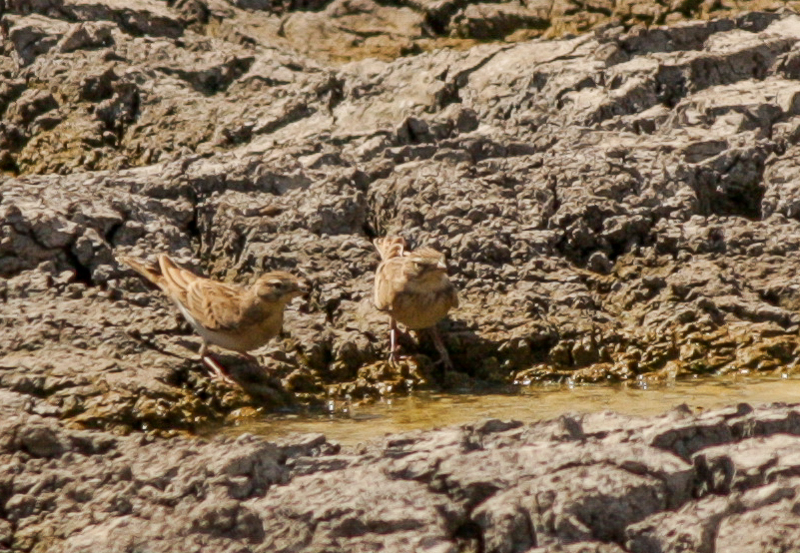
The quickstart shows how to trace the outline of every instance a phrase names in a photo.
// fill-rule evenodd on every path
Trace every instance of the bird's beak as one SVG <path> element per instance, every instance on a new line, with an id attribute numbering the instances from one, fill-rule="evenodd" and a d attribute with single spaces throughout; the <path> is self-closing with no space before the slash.
<path id="1" fill-rule="evenodd" d="M 439 270 L 447 272 L 447 265 L 445 260 L 443 259 L 442 259 L 437 263 L 436 268 Z"/>

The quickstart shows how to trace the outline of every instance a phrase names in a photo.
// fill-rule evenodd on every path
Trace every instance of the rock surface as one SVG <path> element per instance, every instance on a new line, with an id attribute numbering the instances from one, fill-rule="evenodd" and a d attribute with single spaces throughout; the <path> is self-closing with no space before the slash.
<path id="1" fill-rule="evenodd" d="M 800 186 L 796 178 L 800 147 L 800 17 L 788 11 L 748 13 L 651 29 L 607 25 L 592 33 L 562 40 L 480 44 L 465 50 L 438 50 L 388 61 L 369 58 L 336 66 L 289 41 L 296 20 L 326 22 L 352 14 L 398 9 L 431 25 L 487 26 L 489 14 L 501 14 L 502 21 L 530 18 L 531 5 L 416 3 L 401 8 L 343 3 L 301 6 L 255 2 L 64 1 L 10 0 L 3 18 L 4 56 L 0 57 L 0 164 L 6 172 L 0 186 L 0 388 L 40 398 L 39 413 L 98 427 L 189 429 L 212 418 L 301 401 L 371 397 L 412 388 L 559 379 L 594 381 L 737 371 L 794 371 L 800 358 L 800 290 L 793 279 L 800 269 Z M 194 354 L 200 343 L 170 304 L 115 261 L 114 253 L 148 256 L 164 250 L 214 278 L 243 283 L 264 270 L 285 269 L 306 276 L 315 287 L 309 301 L 289 308 L 285 336 L 260 353 L 263 370 L 232 355 L 223 355 L 244 390 L 231 390 L 209 382 Z M 458 372 L 442 376 L 427 336 L 403 340 L 405 352 L 416 354 L 396 368 L 386 364 L 388 322 L 370 306 L 372 275 L 378 261 L 369 241 L 387 233 L 403 233 L 413 244 L 437 246 L 447 253 L 463 305 L 441 327 Z"/>
<path id="2" fill-rule="evenodd" d="M 36 401 L 11 392 L 0 392 L 0 548 L 34 552 L 135 551 L 367 552 L 372 551 L 595 553 L 790 551 L 796 548 L 800 489 L 800 411 L 797 406 L 775 405 L 755 409 L 745 404 L 694 416 L 685 406 L 660 417 L 642 420 L 605 412 L 531 424 L 493 419 L 461 427 L 391 436 L 382 441 L 345 449 L 319 435 L 297 436 L 274 444 L 245 433 L 237 438 L 191 439 L 153 439 L 141 434 L 121 437 L 102 431 L 68 430 L 52 419 L 28 413 Z"/>

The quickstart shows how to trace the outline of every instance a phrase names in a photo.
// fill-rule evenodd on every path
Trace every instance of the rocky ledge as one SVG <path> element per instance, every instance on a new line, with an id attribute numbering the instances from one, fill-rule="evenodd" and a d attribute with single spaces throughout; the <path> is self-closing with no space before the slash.
<path id="1" fill-rule="evenodd" d="M 777 405 L 755 409 L 747 404 L 697 415 L 684 406 L 657 418 L 637 419 L 604 412 L 532 424 L 488 420 L 473 425 L 393 436 L 347 450 L 319 435 L 299 436 L 274 444 L 251 435 L 203 440 L 180 438 L 154 439 L 141 434 L 121 437 L 102 431 L 67 430 L 51 419 L 25 413 L 29 398 L 3 391 L 0 427 L 0 550 L 58 553 L 211 551 L 220 552 L 358 552 L 605 553 L 653 553 L 682 551 L 732 553 L 797 550 L 800 524 L 800 407 Z"/>
<path id="2" fill-rule="evenodd" d="M 540 379 L 608 380 L 738 371 L 794 371 L 800 357 L 800 255 L 800 17 L 788 11 L 751 13 L 650 28 L 607 25 L 583 37 L 477 45 L 465 50 L 438 50 L 388 61 L 366 59 L 337 66 L 302 55 L 284 43 L 236 36 L 219 2 L 6 0 L 0 63 L 0 164 L 5 172 L 0 187 L 0 388 L 38 398 L 37 412 L 90 427 L 185 428 L 231 413 L 239 415 L 296 401 L 369 397 L 426 386 L 524 383 Z M 245 282 L 266 269 L 285 269 L 304 276 L 314 285 L 310 300 L 288 311 L 285 336 L 260 353 L 263 370 L 227 355 L 243 388 L 237 391 L 211 383 L 194 355 L 200 343 L 168 302 L 114 260 L 118 252 L 144 256 L 167 251 L 198 270 L 221 280 Z M 370 239 L 398 232 L 415 244 L 436 246 L 447 254 L 463 305 L 441 327 L 458 370 L 442 378 L 431 343 L 408 337 L 402 347 L 413 356 L 398 366 L 386 365 L 388 321 L 371 307 L 372 278 L 378 259 Z M 213 13 L 217 25 L 196 25 L 190 14 Z"/>

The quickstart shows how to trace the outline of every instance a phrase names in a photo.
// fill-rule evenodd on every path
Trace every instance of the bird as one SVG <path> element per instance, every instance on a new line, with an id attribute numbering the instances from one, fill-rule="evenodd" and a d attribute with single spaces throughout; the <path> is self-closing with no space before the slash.
<path id="1" fill-rule="evenodd" d="M 397 359 L 397 322 L 412 330 L 418 331 L 429 328 L 436 348 L 446 369 L 453 370 L 453 365 L 436 327 L 437 323 L 446 316 L 451 309 L 459 307 L 457 290 L 448 277 L 444 254 L 430 247 L 408 250 L 406 240 L 398 236 L 388 236 L 372 241 L 382 259 L 375 273 L 373 302 L 378 310 L 390 315 L 390 362 L 394 363 Z"/>
<path id="2" fill-rule="evenodd" d="M 213 345 L 240 353 L 250 359 L 255 360 L 248 352 L 259 348 L 281 332 L 285 308 L 292 299 L 306 293 L 306 282 L 285 271 L 276 271 L 263 274 L 248 288 L 224 283 L 200 276 L 178 265 L 167 254 L 159 254 L 156 265 L 120 254 L 117 259 L 154 284 L 174 302 L 181 313 L 203 340 L 199 353 L 201 358 L 213 371 L 213 376 L 229 384 L 234 384 L 227 370 L 208 353 L 208 346 Z"/>

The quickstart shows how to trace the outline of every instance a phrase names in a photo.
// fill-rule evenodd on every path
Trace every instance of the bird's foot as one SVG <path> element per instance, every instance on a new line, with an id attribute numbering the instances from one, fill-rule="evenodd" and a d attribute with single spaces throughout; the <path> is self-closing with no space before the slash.
<path id="1" fill-rule="evenodd" d="M 445 371 L 446 372 L 455 370 L 454 366 L 448 355 L 445 357 L 443 357 L 434 363 L 434 366 L 442 365 Z"/>
<path id="2" fill-rule="evenodd" d="M 231 386 L 237 386 L 237 382 L 233 379 L 225 368 L 210 355 L 207 354 L 202 357 L 203 361 L 212 371 L 211 375 L 214 379 Z"/>

